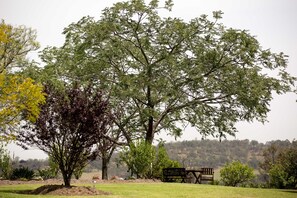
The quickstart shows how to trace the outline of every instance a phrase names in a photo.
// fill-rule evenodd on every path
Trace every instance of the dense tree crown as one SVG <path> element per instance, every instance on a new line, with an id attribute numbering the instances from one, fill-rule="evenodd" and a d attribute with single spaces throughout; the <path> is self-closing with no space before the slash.
<path id="1" fill-rule="evenodd" d="M 157 12 L 161 9 L 171 10 L 172 6 L 172 1 L 166 1 L 165 7 L 160 8 L 157 0 L 152 0 L 147 4 L 142 0 L 133 0 L 126 2 L 117 3 L 111 7 L 103 10 L 101 18 L 97 20 L 90 17 L 85 17 L 65 28 L 66 41 L 62 48 L 50 47 L 43 51 L 42 59 L 46 64 L 45 71 L 52 79 L 57 78 L 70 82 L 75 80 L 100 82 L 100 86 L 109 91 L 111 102 L 114 106 L 121 109 L 122 115 L 116 120 L 116 124 L 129 142 L 134 138 L 145 137 L 146 141 L 151 143 L 154 139 L 156 133 L 163 131 L 175 136 L 181 135 L 183 124 L 189 124 L 195 127 L 204 136 L 211 135 L 222 138 L 227 134 L 234 135 L 236 131 L 234 124 L 242 120 L 250 121 L 254 120 L 265 121 L 273 92 L 280 94 L 290 91 L 295 79 L 286 72 L 287 62 L 287 56 L 282 53 L 274 53 L 267 49 L 263 49 L 255 37 L 245 30 L 228 28 L 219 22 L 223 12 L 214 12 L 214 20 L 209 20 L 205 14 L 186 22 L 180 18 L 162 17 Z M 270 70 L 278 73 L 277 77 L 268 75 Z"/>
<path id="2" fill-rule="evenodd" d="M 43 87 L 39 84 L 34 83 L 32 79 L 23 77 L 22 75 L 15 74 L 18 68 L 22 68 L 30 63 L 26 60 L 26 56 L 29 51 L 34 50 L 38 48 L 38 44 L 35 40 L 36 36 L 33 30 L 22 27 L 13 27 L 7 24 L 6 25 L 3 20 L 0 24 L 0 134 L 1 138 L 11 138 L 12 132 L 12 128 L 20 122 L 20 120 L 24 120 L 35 121 L 39 113 L 39 105 L 45 103 L 45 98 L 43 92 Z"/>
<path id="3" fill-rule="evenodd" d="M 47 153 L 56 164 L 58 164 L 62 174 L 66 186 L 70 186 L 71 177 L 75 172 L 80 171 L 85 167 L 90 160 L 94 160 L 98 155 L 98 151 L 96 150 L 96 146 L 99 141 L 108 130 L 112 122 L 112 115 L 109 107 L 108 100 L 98 89 L 93 89 L 91 85 L 84 87 L 76 86 L 67 88 L 63 91 L 53 87 L 54 86 L 47 86 L 45 91 L 47 95 L 46 102 L 41 108 L 41 112 L 37 120 L 34 124 L 26 124 L 23 129 L 18 135 L 18 140 L 21 141 L 23 146 L 29 145 L 33 145 Z"/>

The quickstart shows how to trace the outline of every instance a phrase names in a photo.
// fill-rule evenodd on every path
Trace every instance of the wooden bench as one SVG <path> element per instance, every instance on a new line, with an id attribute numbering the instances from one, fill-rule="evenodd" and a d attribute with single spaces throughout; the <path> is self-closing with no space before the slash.
<path id="1" fill-rule="evenodd" d="M 200 179 L 201 183 L 203 181 L 212 181 L 213 183 L 214 179 L 214 172 L 213 168 L 201 168 Z"/>
<path id="2" fill-rule="evenodd" d="M 179 180 L 181 180 L 182 183 L 185 183 L 185 179 L 187 178 L 187 173 L 185 168 L 164 168 L 163 171 L 163 182 L 175 182 Z"/>

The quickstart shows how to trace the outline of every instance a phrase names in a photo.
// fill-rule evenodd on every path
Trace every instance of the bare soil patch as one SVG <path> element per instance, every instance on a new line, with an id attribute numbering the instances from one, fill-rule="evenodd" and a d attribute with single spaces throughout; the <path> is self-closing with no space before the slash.
<path id="1" fill-rule="evenodd" d="M 98 190 L 92 187 L 80 186 L 76 186 L 66 187 L 62 185 L 45 185 L 33 190 L 20 192 L 23 194 L 42 195 L 60 195 L 67 196 L 78 195 L 78 196 L 82 195 L 86 196 L 91 195 L 108 195 L 112 193 L 110 193 Z"/>

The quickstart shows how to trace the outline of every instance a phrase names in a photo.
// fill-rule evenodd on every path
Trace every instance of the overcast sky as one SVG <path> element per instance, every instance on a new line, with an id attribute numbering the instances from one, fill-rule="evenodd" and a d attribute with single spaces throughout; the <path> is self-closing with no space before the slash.
<path id="1" fill-rule="evenodd" d="M 256 36 L 263 48 L 269 48 L 274 52 L 283 52 L 289 56 L 288 72 L 297 77 L 297 1 L 291 0 L 184 0 L 174 0 L 174 6 L 170 15 L 189 20 L 204 14 L 211 16 L 213 11 L 220 10 L 224 12 L 222 22 L 225 26 L 229 27 L 249 30 L 251 34 Z M 37 30 L 38 37 L 37 38 L 41 45 L 41 49 L 47 46 L 60 46 L 64 43 L 63 29 L 71 23 L 76 22 L 84 16 L 88 15 L 99 19 L 103 8 L 112 6 L 116 2 L 120 2 L 115 0 L 0 0 L 0 19 L 4 19 L 6 23 L 13 25 L 24 25 Z M 279 139 L 283 140 L 287 139 L 291 141 L 295 138 L 297 139 L 297 96 L 293 94 L 287 94 L 281 96 L 275 95 L 270 107 L 271 111 L 268 115 L 268 122 L 264 124 L 258 123 L 240 123 L 237 125 L 239 132 L 235 137 L 228 137 L 229 140 L 238 139 L 244 139 L 257 140 L 264 143 L 268 141 Z M 14 145 L 10 145 L 9 150 L 17 156 L 21 157 L 22 159 L 44 157 L 40 151 L 34 150 L 24 151 Z M 186 129 L 183 136 L 179 140 L 201 139 L 200 135 L 192 129 Z M 170 141 L 174 139 L 162 134 L 161 138 Z M 37 58 L 33 53 L 32 57 Z"/>

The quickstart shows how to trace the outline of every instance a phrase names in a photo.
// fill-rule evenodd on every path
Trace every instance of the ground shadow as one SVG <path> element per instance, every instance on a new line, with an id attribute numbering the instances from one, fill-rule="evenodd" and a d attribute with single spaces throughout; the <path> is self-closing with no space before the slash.
<path id="1" fill-rule="evenodd" d="M 52 186 L 48 185 L 50 186 L 43 186 L 36 189 L 30 190 L 4 190 L 6 189 L 0 190 L 0 194 L 2 191 L 2 193 L 6 193 L 21 194 L 44 194 L 48 193 L 52 191 L 54 191 L 60 188 L 63 188 L 63 186 L 59 185 L 50 185 Z"/>
<path id="2" fill-rule="evenodd" d="M 292 189 L 290 190 L 285 190 L 282 192 L 292 193 L 296 193 L 297 195 L 297 190 Z"/>

